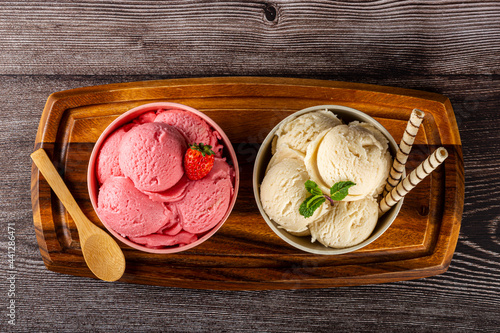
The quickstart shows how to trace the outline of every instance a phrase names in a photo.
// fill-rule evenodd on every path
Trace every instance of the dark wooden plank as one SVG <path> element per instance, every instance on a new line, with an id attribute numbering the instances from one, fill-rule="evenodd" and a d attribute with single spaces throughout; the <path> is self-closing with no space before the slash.
<path id="1" fill-rule="evenodd" d="M 490 186 L 494 194 L 500 187 L 498 143 L 500 139 L 500 125 L 497 102 L 500 98 L 500 81 L 498 76 L 422 76 L 418 75 L 375 77 L 353 75 L 335 75 L 328 78 L 418 89 L 442 93 L 450 98 L 456 114 L 463 146 L 466 181 L 465 207 L 458 245 L 449 270 L 441 275 L 419 280 L 352 288 L 246 292 L 192 290 L 123 284 L 107 284 L 91 279 L 63 275 L 46 270 L 40 256 L 33 227 L 29 188 L 30 162 L 29 157 L 45 100 L 54 91 L 108 83 L 166 78 L 161 76 L 0 76 L 2 111 L 0 115 L 0 136 L 2 181 L 0 185 L 0 200 L 2 219 L 16 224 L 16 262 L 18 321 L 19 331 L 53 331 L 137 329 L 147 331 L 188 329 L 202 331 L 224 330 L 230 327 L 237 331 L 327 331 L 333 327 L 346 330 L 372 330 L 374 326 L 385 331 L 419 330 L 469 331 L 496 332 L 499 325 L 498 306 L 500 259 L 498 243 L 498 199 L 484 188 Z M 1 260 L 0 265 L 2 281 L 7 273 L 6 260 Z M 6 253 L 6 244 L 4 240 L 0 243 L 1 253 Z M 284 327 L 281 322 L 294 322 L 290 327 Z M 10 329 L 2 320 L 0 327 Z"/>
<path id="2" fill-rule="evenodd" d="M 292 1 L 280 0 L 271 2 L 255 1 L 111 1 L 89 0 L 82 2 L 64 1 L 22 1 L 4 2 L 0 8 L 0 48 L 0 74 L 19 74 L 27 71 L 31 74 L 155 74 L 193 76 L 208 76 L 227 75 L 231 73 L 278 76 L 307 75 L 322 76 L 326 73 L 348 74 L 354 72 L 363 75 L 362 67 L 367 74 L 384 76 L 387 70 L 400 75 L 421 73 L 436 74 L 499 74 L 500 50 L 500 3 L 494 1 L 458 3 L 452 0 L 434 2 L 402 1 L 378 1 L 334 2 L 326 0 L 308 1 Z M 277 13 L 273 21 L 267 20 L 265 7 L 273 5 Z"/>
<path id="3" fill-rule="evenodd" d="M 500 98 L 499 53 L 499 3 L 494 1 L 354 1 L 273 1 L 277 9 L 277 21 L 266 21 L 264 10 L 269 2 L 131 1 L 106 0 L 68 1 L 40 1 L 14 0 L 1 2 L 0 9 L 0 75 L 0 171 L 0 214 L 2 222 L 16 223 L 16 289 L 17 331 L 238 331 L 242 332 L 325 331 L 420 331 L 497 332 L 499 327 L 500 261 L 499 235 L 500 149 L 500 118 L 497 105 Z M 352 288 L 246 292 L 192 290 L 123 284 L 112 284 L 54 273 L 45 269 L 36 243 L 29 192 L 30 152 L 45 101 L 51 92 L 100 84 L 159 79 L 230 75 L 289 76 L 378 84 L 437 92 L 450 98 L 456 115 L 462 140 L 465 168 L 465 207 L 458 245 L 449 270 L 442 275 L 413 281 Z M 4 255 L 0 261 L 2 307 L 8 302 L 8 267 Z M 0 254 L 7 252 L 6 233 L 1 233 Z M 2 318 L 0 331 L 14 330 Z"/>

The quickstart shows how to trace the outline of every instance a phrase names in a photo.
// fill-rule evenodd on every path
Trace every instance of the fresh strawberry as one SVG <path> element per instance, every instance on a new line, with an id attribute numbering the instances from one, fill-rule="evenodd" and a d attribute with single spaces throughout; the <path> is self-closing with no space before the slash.
<path id="1" fill-rule="evenodd" d="M 198 144 L 190 144 L 188 149 L 184 157 L 184 166 L 187 176 L 191 180 L 197 180 L 201 179 L 207 175 L 211 170 L 214 164 L 215 153 L 210 149 L 213 148 L 209 145 L 205 145 L 202 143 Z"/>

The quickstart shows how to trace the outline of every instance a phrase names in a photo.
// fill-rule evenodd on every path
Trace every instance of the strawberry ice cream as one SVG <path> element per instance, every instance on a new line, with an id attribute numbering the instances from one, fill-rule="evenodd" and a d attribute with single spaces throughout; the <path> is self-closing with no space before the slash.
<path id="1" fill-rule="evenodd" d="M 110 228 L 134 243 L 153 249 L 183 246 L 196 241 L 216 226 L 225 216 L 231 204 L 234 192 L 235 171 L 222 155 L 223 146 L 219 141 L 221 137 L 207 122 L 193 113 L 183 110 L 158 108 L 157 110 L 146 112 L 117 129 L 108 136 L 98 151 L 95 169 L 99 186 L 96 209 L 100 219 Z M 191 180 L 187 178 L 183 163 L 183 158 L 188 148 L 188 143 L 203 143 L 216 148 L 216 156 L 213 167 L 206 177 L 199 180 Z"/>
<path id="2" fill-rule="evenodd" d="M 182 231 L 175 235 L 153 234 L 147 236 L 139 237 L 130 237 L 130 239 L 136 243 L 152 248 L 167 246 L 171 246 L 179 244 L 188 244 L 193 242 L 197 240 L 197 235 L 188 232 Z"/>
<path id="3" fill-rule="evenodd" d="M 111 177 L 100 188 L 98 199 L 98 215 L 105 220 L 112 229 L 125 236 L 134 237 L 149 235 L 156 232 L 165 226 L 169 221 L 169 212 L 165 210 L 162 204 L 154 201 L 150 200 L 148 196 L 136 189 L 134 185 L 130 179 L 125 177 Z"/>
<path id="4" fill-rule="evenodd" d="M 102 147 L 99 155 L 97 159 L 97 176 L 99 184 L 103 184 L 106 180 L 112 176 L 123 176 L 119 163 L 119 152 L 117 148 L 122 139 L 125 135 L 136 124 L 128 124 L 115 131 L 107 138 Z"/>
<path id="5" fill-rule="evenodd" d="M 184 139 L 177 129 L 167 124 L 150 122 L 132 128 L 122 139 L 119 150 L 119 161 L 120 167 L 124 175 L 130 178 L 138 189 L 144 191 L 164 191 L 175 185 L 182 177 L 184 173 L 182 163 L 184 153 L 187 147 Z"/>
<path id="6" fill-rule="evenodd" d="M 186 194 L 186 190 L 188 186 L 189 179 L 184 175 L 174 186 L 165 191 L 159 192 L 144 191 L 150 198 L 150 199 L 154 201 L 165 202 L 175 202 L 183 199 Z"/>
<path id="7" fill-rule="evenodd" d="M 200 180 L 194 181 L 190 181 L 184 199 L 175 204 L 180 216 L 182 225 L 184 230 L 194 233 L 202 233 L 211 229 L 221 220 L 226 211 L 233 194 L 232 177 L 232 170 L 228 164 L 222 159 L 216 159 L 213 167 L 209 174 Z"/>
<path id="8" fill-rule="evenodd" d="M 202 119 L 192 113 L 182 110 L 174 110 L 159 111 L 154 121 L 157 122 L 161 122 L 175 127 L 184 135 L 188 144 L 201 143 L 205 145 L 211 145 L 214 152 L 220 156 L 220 153 L 223 147 L 218 142 L 218 133 L 212 130 L 208 124 Z"/>

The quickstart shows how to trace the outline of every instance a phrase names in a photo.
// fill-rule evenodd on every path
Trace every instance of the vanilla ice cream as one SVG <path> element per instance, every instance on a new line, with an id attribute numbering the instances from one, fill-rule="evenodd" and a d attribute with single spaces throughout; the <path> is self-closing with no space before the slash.
<path id="1" fill-rule="evenodd" d="M 373 231 L 377 223 L 378 217 L 378 205 L 373 197 L 369 196 L 361 200 L 348 202 L 342 201 L 331 207 L 326 215 L 310 224 L 309 227 L 312 241 L 317 241 L 326 246 L 334 248 L 341 248 L 350 247 L 358 244 L 368 238 Z"/>
<path id="2" fill-rule="evenodd" d="M 287 231 L 295 235 L 301 236 L 309 235 L 308 225 L 323 215 L 327 212 L 327 205 L 323 205 L 314 212 L 313 216 L 306 218 L 299 213 L 299 207 L 309 194 L 306 190 L 304 183 L 310 178 L 302 161 L 298 159 L 286 158 L 280 161 L 270 168 L 266 174 L 261 184 L 260 191 L 261 202 L 264 210 L 270 218 Z"/>
<path id="3" fill-rule="evenodd" d="M 354 122 L 348 125 L 340 125 L 323 132 L 314 139 L 308 146 L 304 161 L 308 172 L 312 180 L 317 183 L 324 193 L 329 193 L 330 188 L 336 183 L 342 181 L 351 181 L 357 184 L 349 189 L 349 195 L 343 200 L 348 201 L 360 200 L 365 197 L 378 195 L 383 188 L 389 173 L 392 162 L 387 139 L 373 126 L 362 125 L 358 122 Z"/>
<path id="4" fill-rule="evenodd" d="M 282 145 L 278 151 L 273 155 L 266 169 L 266 173 L 275 165 L 282 161 L 284 159 L 288 159 L 288 158 L 300 160 L 303 164 L 303 162 L 305 155 L 293 149 L 292 149 L 285 145 Z"/>
<path id="5" fill-rule="evenodd" d="M 303 114 L 281 124 L 275 133 L 272 149 L 272 156 L 267 166 L 260 190 L 260 197 L 263 208 L 269 218 L 292 235 L 299 236 L 310 235 L 312 243 L 316 241 L 330 248 L 344 248 L 354 246 L 366 240 L 372 233 L 378 222 L 378 208 L 377 197 L 383 191 L 392 163 L 388 140 L 384 134 L 370 123 L 355 121 L 345 125 L 331 111 L 321 110 Z M 313 215 L 307 218 L 300 214 L 300 205 L 312 195 L 323 196 L 327 199 L 314 211 Z M 348 195 L 339 202 L 329 198 L 331 187 L 337 183 L 348 181 L 356 184 L 348 189 Z M 322 192 L 318 194 L 317 188 L 309 184 L 307 190 L 305 186 L 307 180 L 312 180 Z"/>
<path id="6" fill-rule="evenodd" d="M 276 138 L 273 142 L 272 152 L 273 154 L 278 150 L 280 146 L 284 145 L 305 154 L 308 144 L 320 133 L 327 129 L 341 124 L 341 121 L 330 111 L 324 110 L 306 113 L 282 124 L 276 132 Z"/>

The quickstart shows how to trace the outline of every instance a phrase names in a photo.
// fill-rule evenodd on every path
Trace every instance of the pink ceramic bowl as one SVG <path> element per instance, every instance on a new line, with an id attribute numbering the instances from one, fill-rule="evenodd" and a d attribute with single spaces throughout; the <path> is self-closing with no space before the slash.
<path id="1" fill-rule="evenodd" d="M 141 105 L 126 112 L 113 121 L 101 134 L 94 147 L 89 161 L 87 177 L 88 189 L 91 202 L 94 209 L 97 214 L 97 201 L 99 186 L 96 174 L 96 160 L 102 145 L 105 140 L 113 131 L 136 118 L 144 113 L 161 109 L 179 109 L 191 112 L 195 114 L 204 120 L 215 130 L 220 134 L 224 147 L 223 156 L 227 158 L 227 162 L 231 164 L 235 170 L 234 187 L 234 193 L 227 211 L 219 223 L 212 229 L 206 233 L 196 241 L 187 245 L 168 248 L 154 249 L 143 246 L 128 240 L 112 229 L 101 219 L 101 222 L 114 237 L 133 248 L 146 252 L 164 254 L 180 252 L 194 247 L 202 243 L 215 234 L 228 218 L 234 206 L 237 197 L 239 185 L 239 169 L 237 159 L 232 145 L 226 134 L 213 120 L 203 113 L 193 108 L 181 104 L 165 102 L 158 102 Z"/>

